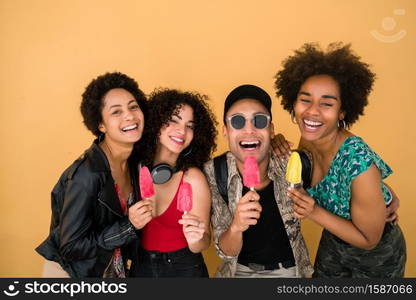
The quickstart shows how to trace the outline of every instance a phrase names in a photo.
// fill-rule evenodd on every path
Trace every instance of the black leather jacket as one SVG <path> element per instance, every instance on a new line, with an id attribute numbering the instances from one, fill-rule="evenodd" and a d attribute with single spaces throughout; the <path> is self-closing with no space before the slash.
<path id="1" fill-rule="evenodd" d="M 64 171 L 51 193 L 52 209 L 52 217 L 49 235 L 44 242 L 37 247 L 36 251 L 47 259 L 58 262 L 71 277 L 102 277 L 105 270 L 111 261 L 114 249 L 121 247 L 123 260 L 131 259 L 134 267 L 137 259 L 138 233 L 129 221 L 127 216 L 123 216 L 114 181 L 111 175 L 109 163 L 104 153 L 98 145 L 96 140 L 89 149 L 68 168 Z M 129 160 L 130 171 L 135 195 L 134 199 L 138 199 L 137 180 L 137 164 L 133 154 Z"/>

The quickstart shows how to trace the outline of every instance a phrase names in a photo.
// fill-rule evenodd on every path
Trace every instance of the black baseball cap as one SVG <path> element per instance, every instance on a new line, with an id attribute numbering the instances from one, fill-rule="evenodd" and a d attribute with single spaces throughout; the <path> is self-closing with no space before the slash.
<path id="1" fill-rule="evenodd" d="M 233 104 L 239 100 L 244 99 L 254 99 L 258 101 L 266 108 L 272 118 L 271 107 L 271 99 L 268 93 L 261 88 L 254 85 L 246 84 L 237 87 L 231 91 L 225 100 L 224 107 L 223 117 L 224 125 L 226 122 L 225 118 L 227 112 Z"/>

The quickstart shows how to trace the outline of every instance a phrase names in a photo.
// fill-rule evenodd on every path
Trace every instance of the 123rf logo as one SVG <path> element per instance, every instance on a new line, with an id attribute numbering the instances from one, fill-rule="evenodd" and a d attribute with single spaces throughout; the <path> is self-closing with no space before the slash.
<path id="1" fill-rule="evenodd" d="M 127 293 L 127 283 L 109 283 L 105 282 L 95 283 L 91 283 L 82 281 L 78 283 L 60 283 L 40 282 L 36 281 L 27 283 L 25 283 L 24 287 L 19 290 L 17 287 L 19 281 L 14 281 L 12 285 L 11 283 L 6 290 L 2 290 L 4 294 L 10 297 L 14 297 L 20 293 L 31 294 L 66 294 L 72 296 L 79 294 L 123 294 Z"/>

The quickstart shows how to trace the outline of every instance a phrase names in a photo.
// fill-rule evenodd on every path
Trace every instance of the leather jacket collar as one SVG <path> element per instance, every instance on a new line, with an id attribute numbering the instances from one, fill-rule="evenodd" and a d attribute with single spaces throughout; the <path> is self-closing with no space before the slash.
<path id="1" fill-rule="evenodd" d="M 91 172 L 104 173 L 105 177 L 106 177 L 105 184 L 100 192 L 98 196 L 98 201 L 102 202 L 105 205 L 116 214 L 121 217 L 123 216 L 122 209 L 119 201 L 113 201 L 119 198 L 115 189 L 115 183 L 113 178 L 111 174 L 111 170 L 108 159 L 106 155 L 103 151 L 98 144 L 98 139 L 96 139 L 88 150 L 86 150 L 84 154 L 90 163 L 90 168 Z M 137 171 L 137 167 L 138 163 L 136 161 L 134 152 L 129 159 L 128 163 L 130 171 L 132 184 L 135 195 L 138 195 L 137 186 L 134 179 L 136 178 Z"/>

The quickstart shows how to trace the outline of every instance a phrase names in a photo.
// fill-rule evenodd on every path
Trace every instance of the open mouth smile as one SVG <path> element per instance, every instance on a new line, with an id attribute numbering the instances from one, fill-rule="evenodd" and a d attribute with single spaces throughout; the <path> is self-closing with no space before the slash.
<path id="1" fill-rule="evenodd" d="M 317 129 L 323 125 L 323 123 L 318 121 L 314 121 L 305 119 L 303 119 L 303 123 L 305 128 L 306 129 L 310 131 L 316 131 Z"/>
<path id="2" fill-rule="evenodd" d="M 174 136 L 171 136 L 170 139 L 177 144 L 182 145 L 184 144 L 185 140 Z"/>
<path id="3" fill-rule="evenodd" d="M 137 123 L 123 128 L 121 130 L 124 132 L 128 132 L 133 131 L 138 129 L 138 125 Z"/>
<path id="4" fill-rule="evenodd" d="M 239 145 L 243 150 L 248 151 L 253 151 L 259 149 L 261 145 L 261 142 L 258 140 L 254 140 L 252 141 L 241 141 L 240 140 Z"/>

